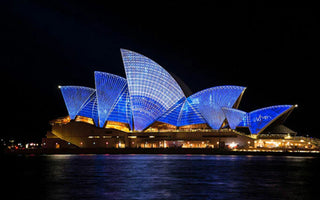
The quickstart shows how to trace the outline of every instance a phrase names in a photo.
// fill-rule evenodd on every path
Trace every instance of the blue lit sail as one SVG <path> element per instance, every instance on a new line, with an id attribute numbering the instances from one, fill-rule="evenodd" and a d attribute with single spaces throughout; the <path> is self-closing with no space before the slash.
<path id="1" fill-rule="evenodd" d="M 203 117 L 198 110 L 193 107 L 189 101 L 190 100 L 186 100 L 182 109 L 180 113 L 178 124 L 178 126 L 184 126 L 188 125 L 197 124 L 207 123 L 207 122 Z"/>
<path id="2" fill-rule="evenodd" d="M 103 127 L 108 118 L 109 115 L 112 108 L 120 94 L 126 85 L 126 80 L 122 77 L 116 75 L 103 72 L 100 72 L 96 71 L 95 74 L 95 78 L 96 92 L 98 105 L 99 125 L 101 127 Z"/>
<path id="3" fill-rule="evenodd" d="M 245 118 L 247 114 L 246 112 L 236 109 L 232 108 L 222 107 L 222 109 L 227 119 L 229 125 L 231 129 L 236 129 L 236 128 Z"/>
<path id="4" fill-rule="evenodd" d="M 132 117 L 130 101 L 129 93 L 127 84 L 121 93 L 121 94 L 117 100 L 114 107 L 113 107 L 111 112 L 107 120 L 108 121 L 113 121 L 127 123 L 130 125 L 130 129 L 132 130 Z"/>
<path id="5" fill-rule="evenodd" d="M 176 126 L 178 126 L 181 112 L 182 107 L 183 108 L 186 99 L 185 97 L 180 100 L 174 105 L 165 113 L 158 119 L 156 120 L 158 121 L 170 124 Z"/>
<path id="6" fill-rule="evenodd" d="M 79 86 L 64 86 L 60 87 L 67 110 L 71 119 L 75 119 L 76 115 L 92 118 L 96 126 L 103 127 L 107 121 L 111 121 L 125 123 L 129 124 L 131 130 L 143 131 L 156 121 L 167 123 L 178 127 L 196 124 L 201 124 L 206 123 L 213 129 L 220 129 L 226 118 L 230 128 L 235 129 L 238 127 L 248 127 L 252 134 L 260 134 L 264 129 L 293 108 L 293 105 L 284 105 L 272 106 L 256 110 L 249 113 L 236 109 L 246 88 L 232 85 L 212 87 L 198 92 L 192 95 L 187 98 L 177 82 L 169 73 L 158 64 L 152 60 L 138 53 L 129 50 L 121 49 L 121 53 L 127 79 L 119 76 L 103 72 L 94 72 L 96 89 Z"/>
<path id="7" fill-rule="evenodd" d="M 249 113 L 249 119 L 250 123 L 249 128 L 252 134 L 257 134 L 261 132 L 273 121 L 279 117 L 291 108 L 293 108 L 293 106 L 291 105 L 279 105 L 275 106 L 272 106 L 256 110 Z"/>
<path id="8" fill-rule="evenodd" d="M 121 52 L 126 74 L 129 91 L 135 130 L 142 131 L 154 122 L 158 118 L 174 105 L 178 101 L 185 96 L 181 88 L 172 76 L 158 64 L 152 60 L 142 55 L 132 51 L 121 49 Z"/>
<path id="9" fill-rule="evenodd" d="M 251 112 L 247 113 L 246 112 L 231 108 L 222 108 L 227 118 L 230 128 L 234 129 L 237 127 L 248 127 L 251 133 L 254 134 L 258 134 L 260 133 L 269 125 L 275 120 L 294 107 L 291 105 L 275 105 L 277 106 L 272 106 L 255 110 Z"/>
<path id="10" fill-rule="evenodd" d="M 241 127 L 248 127 L 249 129 L 250 125 L 250 122 L 249 113 L 246 113 L 243 118 L 243 120 L 236 126 Z"/>
<path id="11" fill-rule="evenodd" d="M 201 116 L 200 112 L 198 111 L 194 108 L 192 106 L 186 98 L 184 98 L 179 101 L 176 104 L 157 120 L 158 121 L 164 122 L 178 127 L 183 126 L 195 124 L 198 124 L 207 123 L 205 119 Z"/>
<path id="12" fill-rule="evenodd" d="M 60 88 L 64 101 L 68 111 L 69 115 L 71 119 L 75 119 L 76 116 L 82 106 L 86 101 L 94 92 L 95 90 L 91 88 L 79 86 L 62 86 L 58 87 Z"/>
<path id="13" fill-rule="evenodd" d="M 77 115 L 86 117 L 91 118 L 92 118 L 96 126 L 98 126 L 99 119 L 98 117 L 98 113 L 97 102 L 96 93 L 94 92 L 82 106 L 80 109 L 79 113 Z"/>
<path id="14" fill-rule="evenodd" d="M 245 89 L 245 87 L 235 86 L 218 86 L 216 87 L 208 88 L 192 95 L 188 99 L 193 107 L 197 109 L 206 120 L 210 127 L 214 129 L 219 129 L 222 125 L 223 121 L 225 120 L 225 116 L 223 110 L 222 112 L 222 107 L 226 107 L 230 108 L 234 106 L 239 97 L 241 96 Z"/>

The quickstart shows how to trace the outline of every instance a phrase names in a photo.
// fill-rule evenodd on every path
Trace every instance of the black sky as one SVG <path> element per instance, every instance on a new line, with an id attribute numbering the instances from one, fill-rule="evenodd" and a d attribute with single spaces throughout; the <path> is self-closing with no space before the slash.
<path id="1" fill-rule="evenodd" d="M 75 1 L 57 0 L 53 1 L 3 0 L 0 4 L 1 79 L 2 92 L 1 98 L 2 112 L 5 119 L 1 120 L 1 136 L 41 137 L 45 135 L 49 120 L 68 114 L 57 85 L 80 85 L 94 87 L 94 71 L 103 71 L 125 76 L 119 48 L 126 48 L 140 53 L 154 60 L 166 69 L 178 76 L 195 92 L 207 88 L 220 85 L 238 85 L 248 87 L 239 108 L 247 112 L 263 107 L 280 104 L 299 104 L 285 124 L 302 135 L 320 136 L 317 129 L 318 97 L 318 51 L 319 24 L 316 18 L 317 6 L 310 4 L 290 1 L 280 4 L 269 4 L 268 2 L 220 1 L 213 3 L 209 1 L 164 1 L 154 2 L 120 1 L 114 4 L 107 1 Z"/>

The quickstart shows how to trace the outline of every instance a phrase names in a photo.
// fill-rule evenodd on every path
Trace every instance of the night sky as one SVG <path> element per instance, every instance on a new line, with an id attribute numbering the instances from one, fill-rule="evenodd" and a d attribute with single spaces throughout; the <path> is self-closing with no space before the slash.
<path id="1" fill-rule="evenodd" d="M 32 138 L 43 137 L 49 128 L 48 121 L 68 114 L 57 85 L 78 85 L 94 87 L 94 71 L 103 71 L 126 77 L 121 59 L 120 48 L 136 51 L 154 60 L 168 71 L 174 73 L 187 84 L 193 93 L 210 87 L 222 85 L 238 85 L 247 87 L 239 109 L 249 111 L 268 106 L 283 104 L 299 104 L 298 108 L 294 110 L 285 125 L 303 135 L 320 137 L 318 130 L 319 96 L 318 71 L 319 63 L 316 57 L 318 48 L 319 24 L 316 19 L 317 7 L 311 4 L 288 1 L 282 4 L 268 4 L 269 1 L 249 2 L 242 1 L 210 3 L 212 1 L 150 1 L 142 3 L 135 1 L 118 1 L 114 4 L 107 1 L 69 1 L 65 0 L 43 1 L 2 0 L 0 4 L 1 89 L 2 118 L 1 123 L 1 136 Z"/>

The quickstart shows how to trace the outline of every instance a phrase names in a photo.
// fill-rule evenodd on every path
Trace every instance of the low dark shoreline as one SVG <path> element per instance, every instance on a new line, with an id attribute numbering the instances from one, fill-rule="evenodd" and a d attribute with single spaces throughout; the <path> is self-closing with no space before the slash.
<path id="1" fill-rule="evenodd" d="M 192 149 L 188 148 L 189 149 L 175 148 L 152 148 L 148 149 L 144 148 L 135 148 L 113 149 L 114 148 L 107 149 L 97 148 L 99 149 L 90 148 L 85 149 L 31 149 L 19 150 L 21 149 L 15 150 L 6 150 L 2 153 L 5 155 L 31 155 L 31 154 L 35 155 L 56 154 L 193 154 L 216 155 L 246 155 L 277 156 L 307 156 L 320 157 L 320 153 L 312 152 L 297 152 L 299 151 L 291 152 L 282 152 L 260 151 L 235 151 L 215 149 L 202 149 L 196 148 Z"/>

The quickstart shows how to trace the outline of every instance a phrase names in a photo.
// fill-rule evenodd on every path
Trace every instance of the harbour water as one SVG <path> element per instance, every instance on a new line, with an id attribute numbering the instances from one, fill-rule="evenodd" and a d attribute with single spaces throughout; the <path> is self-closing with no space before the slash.
<path id="1" fill-rule="evenodd" d="M 2 185 L 1 194 L 12 199 L 50 199 L 54 200 L 77 199 L 99 200 L 106 199 L 138 199 L 247 199 L 318 199 L 320 194 L 318 185 L 320 178 L 320 159 L 313 157 L 252 156 L 212 155 L 51 155 L 31 156 L 25 155 L 21 156 L 9 156 L 1 158 L 1 173 Z"/>

